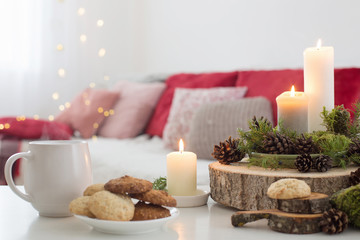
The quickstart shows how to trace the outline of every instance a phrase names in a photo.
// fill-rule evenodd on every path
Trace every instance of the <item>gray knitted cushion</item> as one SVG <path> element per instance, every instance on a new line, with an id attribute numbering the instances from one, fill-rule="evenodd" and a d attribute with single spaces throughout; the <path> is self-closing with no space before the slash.
<path id="1" fill-rule="evenodd" d="M 234 101 L 221 102 L 217 103 L 205 104 L 199 108 L 195 114 L 191 124 L 187 150 L 195 152 L 200 159 L 214 159 L 211 155 L 215 144 L 219 144 L 220 141 L 225 141 L 230 135 L 234 138 L 238 137 L 237 128 L 248 129 L 248 121 L 252 119 L 254 115 L 258 118 L 264 116 L 271 122 L 273 121 L 271 104 L 268 100 L 262 97 L 255 97 L 253 98 L 246 98 Z"/>

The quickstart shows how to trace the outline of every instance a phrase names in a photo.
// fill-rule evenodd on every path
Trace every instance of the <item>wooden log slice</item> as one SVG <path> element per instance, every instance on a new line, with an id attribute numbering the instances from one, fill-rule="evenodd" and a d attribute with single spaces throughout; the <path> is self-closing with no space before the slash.
<path id="1" fill-rule="evenodd" d="M 308 197 L 293 199 L 274 199 L 272 200 L 277 202 L 277 208 L 282 211 L 290 213 L 302 213 L 304 214 L 309 213 L 307 214 L 316 213 L 322 213 L 330 208 L 331 206 L 329 202 L 329 196 L 325 194 L 321 193 L 314 193 L 314 192 Z"/>
<path id="2" fill-rule="evenodd" d="M 278 208 L 278 203 L 267 197 L 267 190 L 271 183 L 284 178 L 296 178 L 305 181 L 311 188 L 312 192 L 324 193 L 330 196 L 334 193 L 349 186 L 349 176 L 351 171 L 355 171 L 358 167 L 350 166 L 345 169 L 339 168 L 333 168 L 327 172 L 323 173 L 315 172 L 301 173 L 294 169 L 284 169 L 272 170 L 254 166 L 248 167 L 247 163 L 240 162 L 235 165 L 224 165 L 217 162 L 209 164 L 210 186 L 210 193 L 213 200 L 226 206 L 234 207 L 241 210 L 250 210 L 273 209 Z"/>
<path id="3" fill-rule="evenodd" d="M 298 234 L 307 234 L 320 232 L 319 222 L 320 222 L 323 214 L 305 214 L 287 213 L 273 209 L 268 210 L 250 211 L 240 211 L 233 214 L 231 220 L 233 226 L 237 227 L 241 227 L 247 223 L 250 222 L 265 218 L 268 219 L 268 225 L 272 230 L 285 233 Z"/>
<path id="4" fill-rule="evenodd" d="M 277 214 L 271 214 L 269 220 L 268 225 L 272 230 L 285 233 L 300 234 L 307 234 L 320 232 L 321 230 L 319 226 L 319 222 L 321 221 L 323 214 L 304 214 L 286 213 L 282 212 Z"/>

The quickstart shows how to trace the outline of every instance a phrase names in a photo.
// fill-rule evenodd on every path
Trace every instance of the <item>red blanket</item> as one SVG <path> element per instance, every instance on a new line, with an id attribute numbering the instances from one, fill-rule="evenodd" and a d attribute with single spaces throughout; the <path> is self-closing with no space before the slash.
<path id="1" fill-rule="evenodd" d="M 39 120 L 32 119 L 28 119 L 21 117 L 6 117 L 4 118 L 0 118 L 0 185 L 6 184 L 4 173 L 4 167 L 7 160 L 10 156 L 20 151 L 21 149 L 21 144 L 22 140 L 66 140 L 70 139 L 73 133 L 72 129 L 68 126 L 64 124 L 53 121 Z M 20 161 L 16 161 L 13 167 L 13 176 L 19 176 L 19 171 Z"/>
<path id="2" fill-rule="evenodd" d="M 12 136 L 0 135 L 0 185 L 2 185 L 6 184 L 4 173 L 4 167 L 6 162 L 9 157 L 20 150 L 20 145 L 21 141 L 17 138 Z M 13 173 L 14 177 L 19 175 L 19 161 L 16 161 L 13 168 Z"/>

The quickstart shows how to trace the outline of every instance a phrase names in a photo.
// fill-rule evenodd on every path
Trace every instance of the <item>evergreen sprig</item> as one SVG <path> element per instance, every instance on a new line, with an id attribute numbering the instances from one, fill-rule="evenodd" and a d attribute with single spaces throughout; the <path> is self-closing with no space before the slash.
<path id="1" fill-rule="evenodd" d="M 272 126 L 272 125 L 266 118 L 262 117 L 258 120 L 254 115 L 253 119 L 248 122 L 249 127 L 250 131 L 245 131 L 242 129 L 238 129 L 238 131 L 240 138 L 239 145 L 239 149 L 249 154 L 249 155 L 253 152 L 263 152 L 263 142 L 265 137 L 267 133 L 271 131 L 275 131 L 275 130 Z"/>
<path id="2" fill-rule="evenodd" d="M 360 132 L 360 100 L 359 100 L 353 104 L 353 120 L 351 125 L 349 129 L 349 130 L 351 137 L 356 137 Z"/>
<path id="3" fill-rule="evenodd" d="M 155 179 L 153 183 L 153 189 L 158 190 L 163 190 L 167 191 L 166 186 L 167 188 L 167 181 L 166 177 L 160 177 L 156 179 Z"/>
<path id="4" fill-rule="evenodd" d="M 345 109 L 343 105 L 339 105 L 341 106 L 336 106 L 330 111 L 327 110 L 326 107 L 323 107 L 323 111 L 321 112 L 321 116 L 323 120 L 323 125 L 326 127 L 327 131 L 336 134 L 341 134 L 347 136 L 349 136 L 349 127 L 351 126 L 351 122 L 350 113 Z"/>
<path id="5" fill-rule="evenodd" d="M 279 119 L 278 126 L 276 129 L 277 130 L 282 134 L 288 136 L 293 141 L 297 140 L 295 139 L 300 135 L 297 132 L 288 128 L 284 127 L 283 120 L 281 119 Z"/>
<path id="6" fill-rule="evenodd" d="M 328 132 L 322 131 L 318 131 L 306 135 L 309 137 L 311 136 L 314 142 L 319 145 L 320 149 L 320 151 L 322 154 L 330 156 L 334 161 L 334 165 L 337 166 L 345 167 L 350 161 L 350 160 L 346 155 L 346 153 L 349 148 L 350 143 L 352 143 L 351 139 L 347 137 L 344 135 L 339 134 L 335 134 Z"/>
<path id="7" fill-rule="evenodd" d="M 351 138 L 357 136 L 360 132 L 360 100 L 359 100 L 353 104 L 353 109 L 350 113 L 343 105 L 334 106 L 336 107 L 330 111 L 327 110 L 326 107 L 323 107 L 323 111 L 321 113 L 321 117 L 323 120 L 323 125 L 326 127 L 327 131 L 336 134 L 341 134 Z M 351 118 L 351 113 L 352 111 L 353 115 L 353 121 Z"/>

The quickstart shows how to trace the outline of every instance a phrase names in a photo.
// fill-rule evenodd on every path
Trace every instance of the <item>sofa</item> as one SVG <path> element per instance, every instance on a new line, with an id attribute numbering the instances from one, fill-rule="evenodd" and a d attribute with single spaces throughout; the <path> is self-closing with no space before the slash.
<path id="1" fill-rule="evenodd" d="M 16 151 L 27 151 L 27 142 L 39 139 L 87 139 L 91 156 L 94 182 L 105 182 L 110 179 L 127 174 L 136 177 L 144 178 L 152 181 L 161 176 L 166 176 L 166 155 L 172 151 L 177 151 L 179 138 L 183 138 L 185 142 L 185 150 L 194 152 L 198 155 L 197 168 L 198 185 L 209 185 L 208 164 L 215 160 L 211 157 L 212 147 L 230 136 L 237 137 L 237 128 L 247 129 L 248 121 L 254 116 L 264 116 L 275 125 L 277 124 L 277 110 L 275 98 L 294 84 L 297 91 L 304 91 L 303 71 L 299 69 L 286 69 L 282 70 L 254 70 L 207 73 L 184 73 L 174 74 L 164 77 L 147 76 L 137 81 L 119 81 L 109 89 L 85 89 L 74 98 L 70 105 L 57 115 L 53 122 L 29 119 L 16 120 L 16 128 L 0 129 L 0 135 L 19 140 Z M 360 99 L 360 68 L 335 69 L 335 103 L 351 109 L 354 102 Z M 19 184 L 22 184 L 23 162 L 17 164 L 13 174 Z M 29 122 L 34 122 L 31 128 L 38 135 L 19 134 L 28 128 Z M 6 159 L 14 151 L 2 151 L 2 159 Z M 12 120 L 16 118 L 0 119 L 0 125 Z M 62 134 L 58 135 L 60 129 Z"/>

